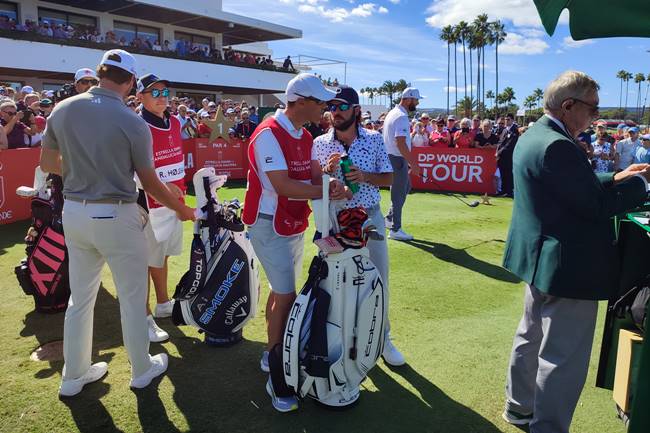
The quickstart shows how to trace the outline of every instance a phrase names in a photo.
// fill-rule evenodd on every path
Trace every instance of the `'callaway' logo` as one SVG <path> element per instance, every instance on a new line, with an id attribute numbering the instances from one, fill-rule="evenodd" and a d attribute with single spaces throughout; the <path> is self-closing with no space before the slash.
<path id="1" fill-rule="evenodd" d="M 236 259 L 233 263 L 224 280 L 219 287 L 211 301 L 211 304 L 200 317 L 199 322 L 206 325 L 210 322 L 216 311 L 226 297 L 241 271 L 247 262 Z"/>

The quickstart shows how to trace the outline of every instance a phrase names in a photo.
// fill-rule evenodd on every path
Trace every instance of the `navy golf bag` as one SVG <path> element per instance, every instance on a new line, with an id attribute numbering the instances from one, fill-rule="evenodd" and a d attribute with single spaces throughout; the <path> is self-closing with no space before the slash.
<path id="1" fill-rule="evenodd" d="M 31 200 L 31 224 L 25 237 L 27 255 L 15 269 L 17 280 L 25 293 L 34 297 L 36 311 L 44 313 L 53 313 L 64 311 L 67 307 L 70 294 L 68 267 L 68 258 L 62 223 L 62 213 L 63 201 L 61 177 L 56 175 L 48 175 L 46 184 L 38 191 L 33 191 L 33 196 Z"/>
<path id="2" fill-rule="evenodd" d="M 217 177 L 211 167 L 198 170 L 194 177 L 194 183 L 197 200 L 197 208 L 203 212 L 203 218 L 197 219 L 191 249 L 190 268 L 182 277 L 178 284 L 174 295 L 173 322 L 178 325 L 191 325 L 206 333 L 206 343 L 217 346 L 228 346 L 242 340 L 242 329 L 247 322 L 255 316 L 260 291 L 258 263 L 244 225 L 239 216 L 239 202 L 235 200 L 221 204 L 217 200 L 216 189 L 225 182 L 225 177 Z"/>

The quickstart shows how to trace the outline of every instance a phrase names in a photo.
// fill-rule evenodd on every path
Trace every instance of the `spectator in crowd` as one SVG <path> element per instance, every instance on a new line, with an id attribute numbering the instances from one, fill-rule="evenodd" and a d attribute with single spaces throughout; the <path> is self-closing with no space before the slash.
<path id="1" fill-rule="evenodd" d="M 642 138 L 641 145 L 638 146 L 635 152 L 634 159 L 634 164 L 650 164 L 650 134 L 646 134 L 641 137 Z"/>
<path id="2" fill-rule="evenodd" d="M 32 116 L 31 118 L 33 119 L 29 127 L 35 132 L 32 136 L 26 135 L 25 134 L 26 146 L 31 147 L 40 147 L 44 131 L 46 127 L 46 118 L 42 116 Z"/>
<path id="3" fill-rule="evenodd" d="M 508 197 L 513 197 L 514 193 L 514 187 L 512 171 L 513 163 L 513 153 L 519 137 L 518 125 L 514 121 L 514 116 L 509 112 L 505 117 L 505 125 L 500 137 L 497 149 L 497 161 L 502 180 L 502 188 L 501 195 Z"/>
<path id="4" fill-rule="evenodd" d="M 614 147 L 606 138 L 606 134 L 596 134 L 596 139 L 592 144 L 594 150 L 592 162 L 595 173 L 606 173 L 612 171 L 615 153 L 614 151 Z"/>
<path id="5" fill-rule="evenodd" d="M 415 110 L 421 98 L 418 88 L 408 87 L 402 92 L 400 103 L 393 108 L 386 117 L 383 132 L 383 138 L 392 166 L 394 175 L 391 190 L 391 206 L 386 217 L 389 234 L 389 238 L 400 241 L 412 240 L 413 236 L 405 232 L 402 228 L 402 210 L 411 187 L 409 172 L 416 177 L 420 177 L 420 168 L 411 151 L 411 140 L 408 113 Z M 400 354 L 401 363 L 405 363 Z"/>
<path id="6" fill-rule="evenodd" d="M 118 42 L 119 46 L 125 47 L 129 45 L 129 44 L 124 36 L 122 36 Z"/>
<path id="7" fill-rule="evenodd" d="M 436 117 L 434 129 L 431 133 L 429 137 L 429 143 L 432 147 L 437 148 L 448 148 L 451 140 L 449 131 L 445 127 L 445 120 L 441 117 Z"/>
<path id="8" fill-rule="evenodd" d="M 236 122 L 236 113 L 234 108 L 228 108 L 225 113 L 227 119 L 232 122 Z"/>
<path id="9" fill-rule="evenodd" d="M 163 52 L 168 52 L 172 51 L 172 49 L 169 40 L 164 40 L 164 41 L 161 48 Z"/>
<path id="10" fill-rule="evenodd" d="M 373 122 L 370 118 L 366 118 L 368 119 L 363 120 L 362 126 L 366 129 L 370 130 L 374 130 L 373 123 Z"/>
<path id="11" fill-rule="evenodd" d="M 8 149 L 8 141 L 7 136 L 3 127 L 0 127 L 0 150 L 4 150 Z"/>
<path id="12" fill-rule="evenodd" d="M 287 56 L 284 61 L 283 64 L 283 69 L 289 70 L 293 72 L 295 72 L 295 68 L 294 67 L 290 56 Z"/>
<path id="13" fill-rule="evenodd" d="M 636 127 L 632 127 L 628 129 L 629 137 L 622 139 L 616 143 L 615 147 L 616 151 L 615 170 L 624 170 L 633 163 L 637 147 L 641 146 L 641 142 L 639 139 L 639 129 Z"/>
<path id="14" fill-rule="evenodd" d="M 251 121 L 257 124 L 259 123 L 259 117 L 255 106 L 251 106 L 249 109 L 249 117 Z"/>
<path id="15" fill-rule="evenodd" d="M 258 124 L 251 121 L 249 111 L 245 110 L 241 112 L 241 120 L 236 124 L 235 131 L 236 136 L 240 138 L 245 140 L 249 138 L 253 133 Z"/>
<path id="16" fill-rule="evenodd" d="M 140 112 L 138 103 L 135 98 L 128 98 L 126 101 L 126 106 L 136 113 L 138 113 Z"/>
<path id="17" fill-rule="evenodd" d="M 618 141 L 625 139 L 625 132 L 628 128 L 626 124 L 624 123 L 620 123 L 619 125 L 618 123 L 616 130 L 616 134 L 614 134 L 614 138 L 617 142 Z"/>
<path id="18" fill-rule="evenodd" d="M 459 148 L 470 148 L 474 147 L 474 140 L 475 136 L 471 129 L 471 120 L 468 118 L 463 118 L 460 122 L 460 129 L 454 133 L 453 138 L 454 147 Z"/>
<path id="19" fill-rule="evenodd" d="M 52 28 L 50 24 L 47 20 L 43 20 L 38 28 L 38 32 L 41 36 L 52 37 L 53 37 L 54 33 Z"/>
<path id="20" fill-rule="evenodd" d="M 474 147 L 486 149 L 496 149 L 498 142 L 498 136 L 493 133 L 493 128 L 492 121 L 486 118 L 481 124 L 481 129 L 476 135 L 474 141 Z"/>
<path id="21" fill-rule="evenodd" d="M 379 119 L 375 119 L 377 120 L 372 121 L 373 130 L 374 130 L 381 133 L 383 132 L 383 129 L 384 121 Z"/>
<path id="22" fill-rule="evenodd" d="M 593 147 L 591 143 L 591 134 L 586 131 L 582 131 L 578 136 L 576 140 L 578 144 L 579 144 L 586 154 L 590 161 L 593 157 Z"/>
<path id="23" fill-rule="evenodd" d="M 449 115 L 447 119 L 447 123 L 446 130 L 449 134 L 450 138 L 449 145 L 449 147 L 455 147 L 454 142 L 454 136 L 456 132 L 460 129 L 457 125 L 456 122 L 456 117 L 453 115 Z"/>
<path id="24" fill-rule="evenodd" d="M 46 118 L 48 117 L 54 107 L 53 101 L 48 98 L 44 98 L 39 101 L 38 107 L 37 114 Z"/>
<path id="25" fill-rule="evenodd" d="M 592 135 L 592 142 L 596 141 L 597 137 L 600 135 L 602 135 L 608 143 L 613 144 L 615 143 L 615 138 L 608 133 L 607 129 L 607 125 L 606 121 L 602 120 L 599 120 L 596 125 L 596 131 L 594 135 Z"/>
<path id="26" fill-rule="evenodd" d="M 195 137 L 197 132 L 197 127 L 194 121 L 190 116 L 186 105 L 182 104 L 178 106 L 178 112 L 177 117 L 180 122 L 181 132 L 181 139 L 187 139 Z"/>
<path id="27" fill-rule="evenodd" d="M 433 126 L 431 125 L 430 118 L 429 114 L 425 112 L 420 117 L 420 121 L 424 127 L 426 134 L 429 135 L 433 132 Z"/>
<path id="28" fill-rule="evenodd" d="M 156 39 L 152 47 L 153 51 L 158 51 L 158 52 L 162 51 L 162 46 L 160 44 L 159 40 Z"/>
<path id="29" fill-rule="evenodd" d="M 78 94 L 86 92 L 92 87 L 98 85 L 98 79 L 96 73 L 93 69 L 87 68 L 82 68 L 77 70 L 75 74 L 75 78 L 74 86 L 75 84 L 75 89 Z"/>
<path id="30" fill-rule="evenodd" d="M 204 112 L 208 112 L 210 102 L 208 98 L 203 98 L 201 104 L 202 104 L 201 109 L 198 110 L 197 115 L 200 117 L 203 113 Z"/>
<path id="31" fill-rule="evenodd" d="M 9 18 L 7 15 L 0 15 L 0 29 L 3 30 L 11 30 L 12 28 Z"/>
<path id="32" fill-rule="evenodd" d="M 11 149 L 26 147 L 25 135 L 30 136 L 34 135 L 35 132 L 21 121 L 24 115 L 24 111 L 19 111 L 16 104 L 12 101 L 6 101 L 0 104 L 0 123 L 7 137 L 8 144 L 8 148 Z"/>
<path id="33" fill-rule="evenodd" d="M 211 134 L 211 129 L 205 122 L 209 120 L 210 120 L 210 116 L 209 112 L 205 111 L 200 115 L 200 117 L 199 124 L 197 130 L 199 139 L 200 138 L 209 138 Z"/>
<path id="34" fill-rule="evenodd" d="M 420 122 L 416 122 L 411 133 L 411 138 L 412 146 L 417 147 L 424 147 L 429 145 L 429 137 L 426 130 L 426 126 L 423 122 L 419 121 Z"/>
<path id="35" fill-rule="evenodd" d="M 472 119 L 471 128 L 471 130 L 475 137 L 481 130 L 481 117 L 477 115 L 474 115 Z"/>

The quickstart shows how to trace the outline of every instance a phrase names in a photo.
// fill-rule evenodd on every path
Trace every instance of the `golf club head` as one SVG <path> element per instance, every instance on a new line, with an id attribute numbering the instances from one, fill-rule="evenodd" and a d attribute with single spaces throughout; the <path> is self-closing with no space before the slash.
<path id="1" fill-rule="evenodd" d="M 480 203 L 478 202 L 480 201 L 473 201 L 469 206 L 473 208 L 478 207 Z"/>

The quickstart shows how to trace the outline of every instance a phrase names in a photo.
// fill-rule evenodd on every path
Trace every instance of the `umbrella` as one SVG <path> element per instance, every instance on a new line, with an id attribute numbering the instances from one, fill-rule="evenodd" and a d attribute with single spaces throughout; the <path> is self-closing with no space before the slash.
<path id="1" fill-rule="evenodd" d="M 631 37 L 650 37 L 650 2 L 645 0 L 533 0 L 536 6 L 545 29 L 550 36 L 554 34 L 561 12 L 566 8 L 570 10 L 570 30 L 573 40 L 581 40 L 591 38 L 626 36 Z"/>

